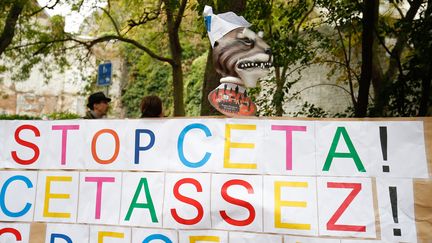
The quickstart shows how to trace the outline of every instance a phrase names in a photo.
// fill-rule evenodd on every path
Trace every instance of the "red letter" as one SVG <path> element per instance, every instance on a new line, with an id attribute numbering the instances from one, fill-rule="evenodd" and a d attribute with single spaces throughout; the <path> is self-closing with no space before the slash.
<path id="1" fill-rule="evenodd" d="M 341 206 L 338 208 L 334 214 L 327 223 L 327 230 L 350 231 L 359 232 L 363 232 L 367 231 L 365 226 L 350 225 L 337 225 L 335 224 L 338 219 L 339 219 L 346 209 L 351 203 L 361 190 L 361 184 L 359 183 L 344 183 L 328 182 L 327 185 L 328 188 L 349 188 L 353 189 L 347 197 L 343 202 Z"/>
<path id="2" fill-rule="evenodd" d="M 193 206 L 197 209 L 198 213 L 196 217 L 191 219 L 184 219 L 178 216 L 176 209 L 172 209 L 170 210 L 173 218 L 180 224 L 191 225 L 198 223 L 202 219 L 203 215 L 204 214 L 202 205 L 197 201 L 191 198 L 186 197 L 180 194 L 179 192 L 179 188 L 182 184 L 189 183 L 193 185 L 194 185 L 197 190 L 197 192 L 202 192 L 202 188 L 200 182 L 192 178 L 185 178 L 180 180 L 179 180 L 175 185 L 173 189 L 174 196 L 180 201 Z"/>
<path id="3" fill-rule="evenodd" d="M 31 149 L 34 151 L 34 156 L 28 160 L 22 159 L 19 158 L 16 151 L 12 151 L 11 154 L 14 161 L 22 165 L 28 165 L 33 163 L 38 159 L 40 152 L 38 147 L 34 144 L 27 141 L 23 140 L 19 137 L 20 132 L 25 129 L 28 129 L 34 132 L 35 136 L 37 137 L 41 136 L 39 131 L 35 126 L 29 125 L 23 125 L 19 127 L 18 127 L 16 131 L 15 132 L 15 139 L 18 144 L 22 145 Z"/>
<path id="4" fill-rule="evenodd" d="M 10 233 L 14 235 L 17 241 L 22 241 L 22 237 L 19 231 L 13 228 L 4 228 L 0 230 L 0 235 L 7 233 Z"/>
<path id="5" fill-rule="evenodd" d="M 65 165 L 66 163 L 66 157 L 67 139 L 67 131 L 70 130 L 79 130 L 79 125 L 53 125 L 52 128 L 52 130 L 62 130 L 62 142 L 61 161 L 61 165 Z"/>
<path id="6" fill-rule="evenodd" d="M 245 226 L 251 224 L 255 218 L 255 211 L 253 206 L 249 203 L 245 201 L 238 199 L 232 197 L 227 194 L 228 187 L 232 185 L 239 185 L 243 186 L 247 189 L 249 194 L 253 194 L 255 192 L 254 191 L 251 185 L 247 182 L 243 180 L 237 180 L 239 179 L 235 180 L 232 180 L 228 181 L 222 186 L 221 193 L 222 197 L 228 202 L 232 204 L 240 206 L 246 208 L 249 212 L 249 216 L 247 219 L 243 220 L 239 220 L 233 219 L 226 214 L 226 211 L 220 211 L 220 214 L 224 220 L 228 223 L 232 225 L 239 226 Z"/>

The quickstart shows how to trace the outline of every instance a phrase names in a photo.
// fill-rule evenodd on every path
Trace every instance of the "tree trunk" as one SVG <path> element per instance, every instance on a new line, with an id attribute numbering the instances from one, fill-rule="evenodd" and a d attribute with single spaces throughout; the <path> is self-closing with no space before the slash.
<path id="1" fill-rule="evenodd" d="M 167 17 L 167 23 L 169 43 L 170 52 L 172 57 L 173 63 L 171 64 L 173 77 L 173 89 L 174 111 L 174 116 L 184 116 L 185 114 L 183 95 L 184 88 L 183 85 L 182 57 L 182 50 L 180 42 L 179 33 L 179 28 L 186 4 L 188 0 L 182 0 L 179 7 L 176 18 L 174 18 L 174 4 L 167 0 L 165 2 L 165 9 Z"/>
<path id="2" fill-rule="evenodd" d="M 210 46 L 210 50 L 207 59 L 206 68 L 204 76 L 202 92 L 201 103 L 201 109 L 200 114 L 204 116 L 211 115 L 220 115 L 220 113 L 215 110 L 211 105 L 207 98 L 208 94 L 220 84 L 219 82 L 221 75 L 217 73 L 213 66 L 212 57 L 213 52 Z M 219 0 L 214 8 L 214 13 L 221 13 L 231 11 L 239 15 L 245 10 L 246 4 L 246 0 L 227 0 L 223 1 Z"/>
<path id="3" fill-rule="evenodd" d="M 285 69 L 281 67 L 275 67 L 275 74 L 276 88 L 275 92 L 273 96 L 273 101 L 272 101 L 275 107 L 276 112 L 275 115 L 278 116 L 282 116 L 284 111 L 283 110 L 283 98 L 284 96 L 283 89 L 285 82 L 286 78 L 285 76 L 285 72 L 281 72 L 280 68 Z"/>
<path id="4" fill-rule="evenodd" d="M 221 75 L 216 72 L 213 63 L 212 59 L 212 55 L 213 51 L 211 46 L 210 45 L 209 53 L 207 59 L 206 67 L 205 71 L 202 91 L 201 106 L 200 114 L 203 115 L 220 115 L 220 113 L 212 106 L 208 100 L 208 94 L 213 90 L 220 84 L 219 81 L 221 77 Z"/>
<path id="5" fill-rule="evenodd" d="M 172 30 L 171 31 L 169 27 L 168 35 L 169 33 L 169 44 L 172 57 L 174 64 L 172 65 L 173 83 L 173 90 L 174 112 L 174 116 L 184 116 L 185 114 L 183 94 L 184 92 L 183 81 L 182 58 L 182 51 L 179 38 L 178 31 Z"/>
<path id="6" fill-rule="evenodd" d="M 0 37 L 0 56 L 12 42 L 13 38 L 15 34 L 15 30 L 16 24 L 20 15 L 22 12 L 27 1 L 25 0 L 18 0 L 13 2 L 12 6 L 7 16 L 3 30 L 3 31 Z"/>
<path id="7" fill-rule="evenodd" d="M 183 97 L 183 74 L 181 62 L 180 61 L 180 65 L 176 65 L 172 66 L 173 82 L 173 88 L 174 108 L 174 116 L 184 116 L 185 114 L 184 104 Z"/>
<path id="8" fill-rule="evenodd" d="M 359 85 L 359 90 L 358 95 L 357 104 L 355 108 L 355 117 L 365 117 L 367 114 L 369 92 L 371 81 L 372 76 L 373 58 L 373 48 L 375 15 L 374 12 L 379 3 L 378 0 L 365 0 L 364 3 L 362 25 L 362 58 L 361 73 Z"/>

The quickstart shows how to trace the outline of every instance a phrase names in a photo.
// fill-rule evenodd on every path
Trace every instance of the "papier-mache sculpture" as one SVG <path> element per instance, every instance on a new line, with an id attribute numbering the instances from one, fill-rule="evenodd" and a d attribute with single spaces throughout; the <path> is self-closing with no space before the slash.
<path id="1" fill-rule="evenodd" d="M 257 110 L 256 106 L 247 94 L 246 88 L 251 88 L 256 87 L 257 80 L 267 75 L 272 64 L 271 48 L 262 40 L 262 32 L 257 34 L 249 29 L 251 25 L 242 17 L 230 12 L 219 14 L 213 14 L 213 9 L 209 6 L 205 6 L 203 13 L 208 34 L 213 50 L 213 63 L 216 71 L 222 75 L 219 86 L 214 90 L 209 93 L 208 98 L 213 107 L 223 114 L 230 117 L 237 116 L 254 116 Z"/>

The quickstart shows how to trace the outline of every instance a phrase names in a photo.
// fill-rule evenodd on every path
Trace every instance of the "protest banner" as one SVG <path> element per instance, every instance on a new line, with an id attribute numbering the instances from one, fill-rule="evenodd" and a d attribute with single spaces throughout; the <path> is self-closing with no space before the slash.
<path id="1" fill-rule="evenodd" d="M 432 182 L 431 178 L 432 118 L 406 119 L 334 120 L 196 118 L 192 119 L 91 120 L 37 121 L 0 121 L 0 242 L 274 242 L 419 242 L 432 240 Z"/>

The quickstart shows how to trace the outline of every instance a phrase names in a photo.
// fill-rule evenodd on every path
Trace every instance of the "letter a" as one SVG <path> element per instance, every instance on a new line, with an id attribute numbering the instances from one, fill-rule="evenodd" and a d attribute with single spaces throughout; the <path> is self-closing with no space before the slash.
<path id="1" fill-rule="evenodd" d="M 367 172 L 366 171 L 359 157 L 347 132 L 345 127 L 338 127 L 337 129 L 333 140 L 327 157 L 324 166 L 322 170 L 325 171 L 329 171 L 332 162 L 334 158 L 352 158 L 354 161 L 358 170 L 358 171 L 363 172 Z M 342 134 L 349 151 L 348 153 L 339 152 L 335 152 L 338 145 L 341 135 Z"/>

